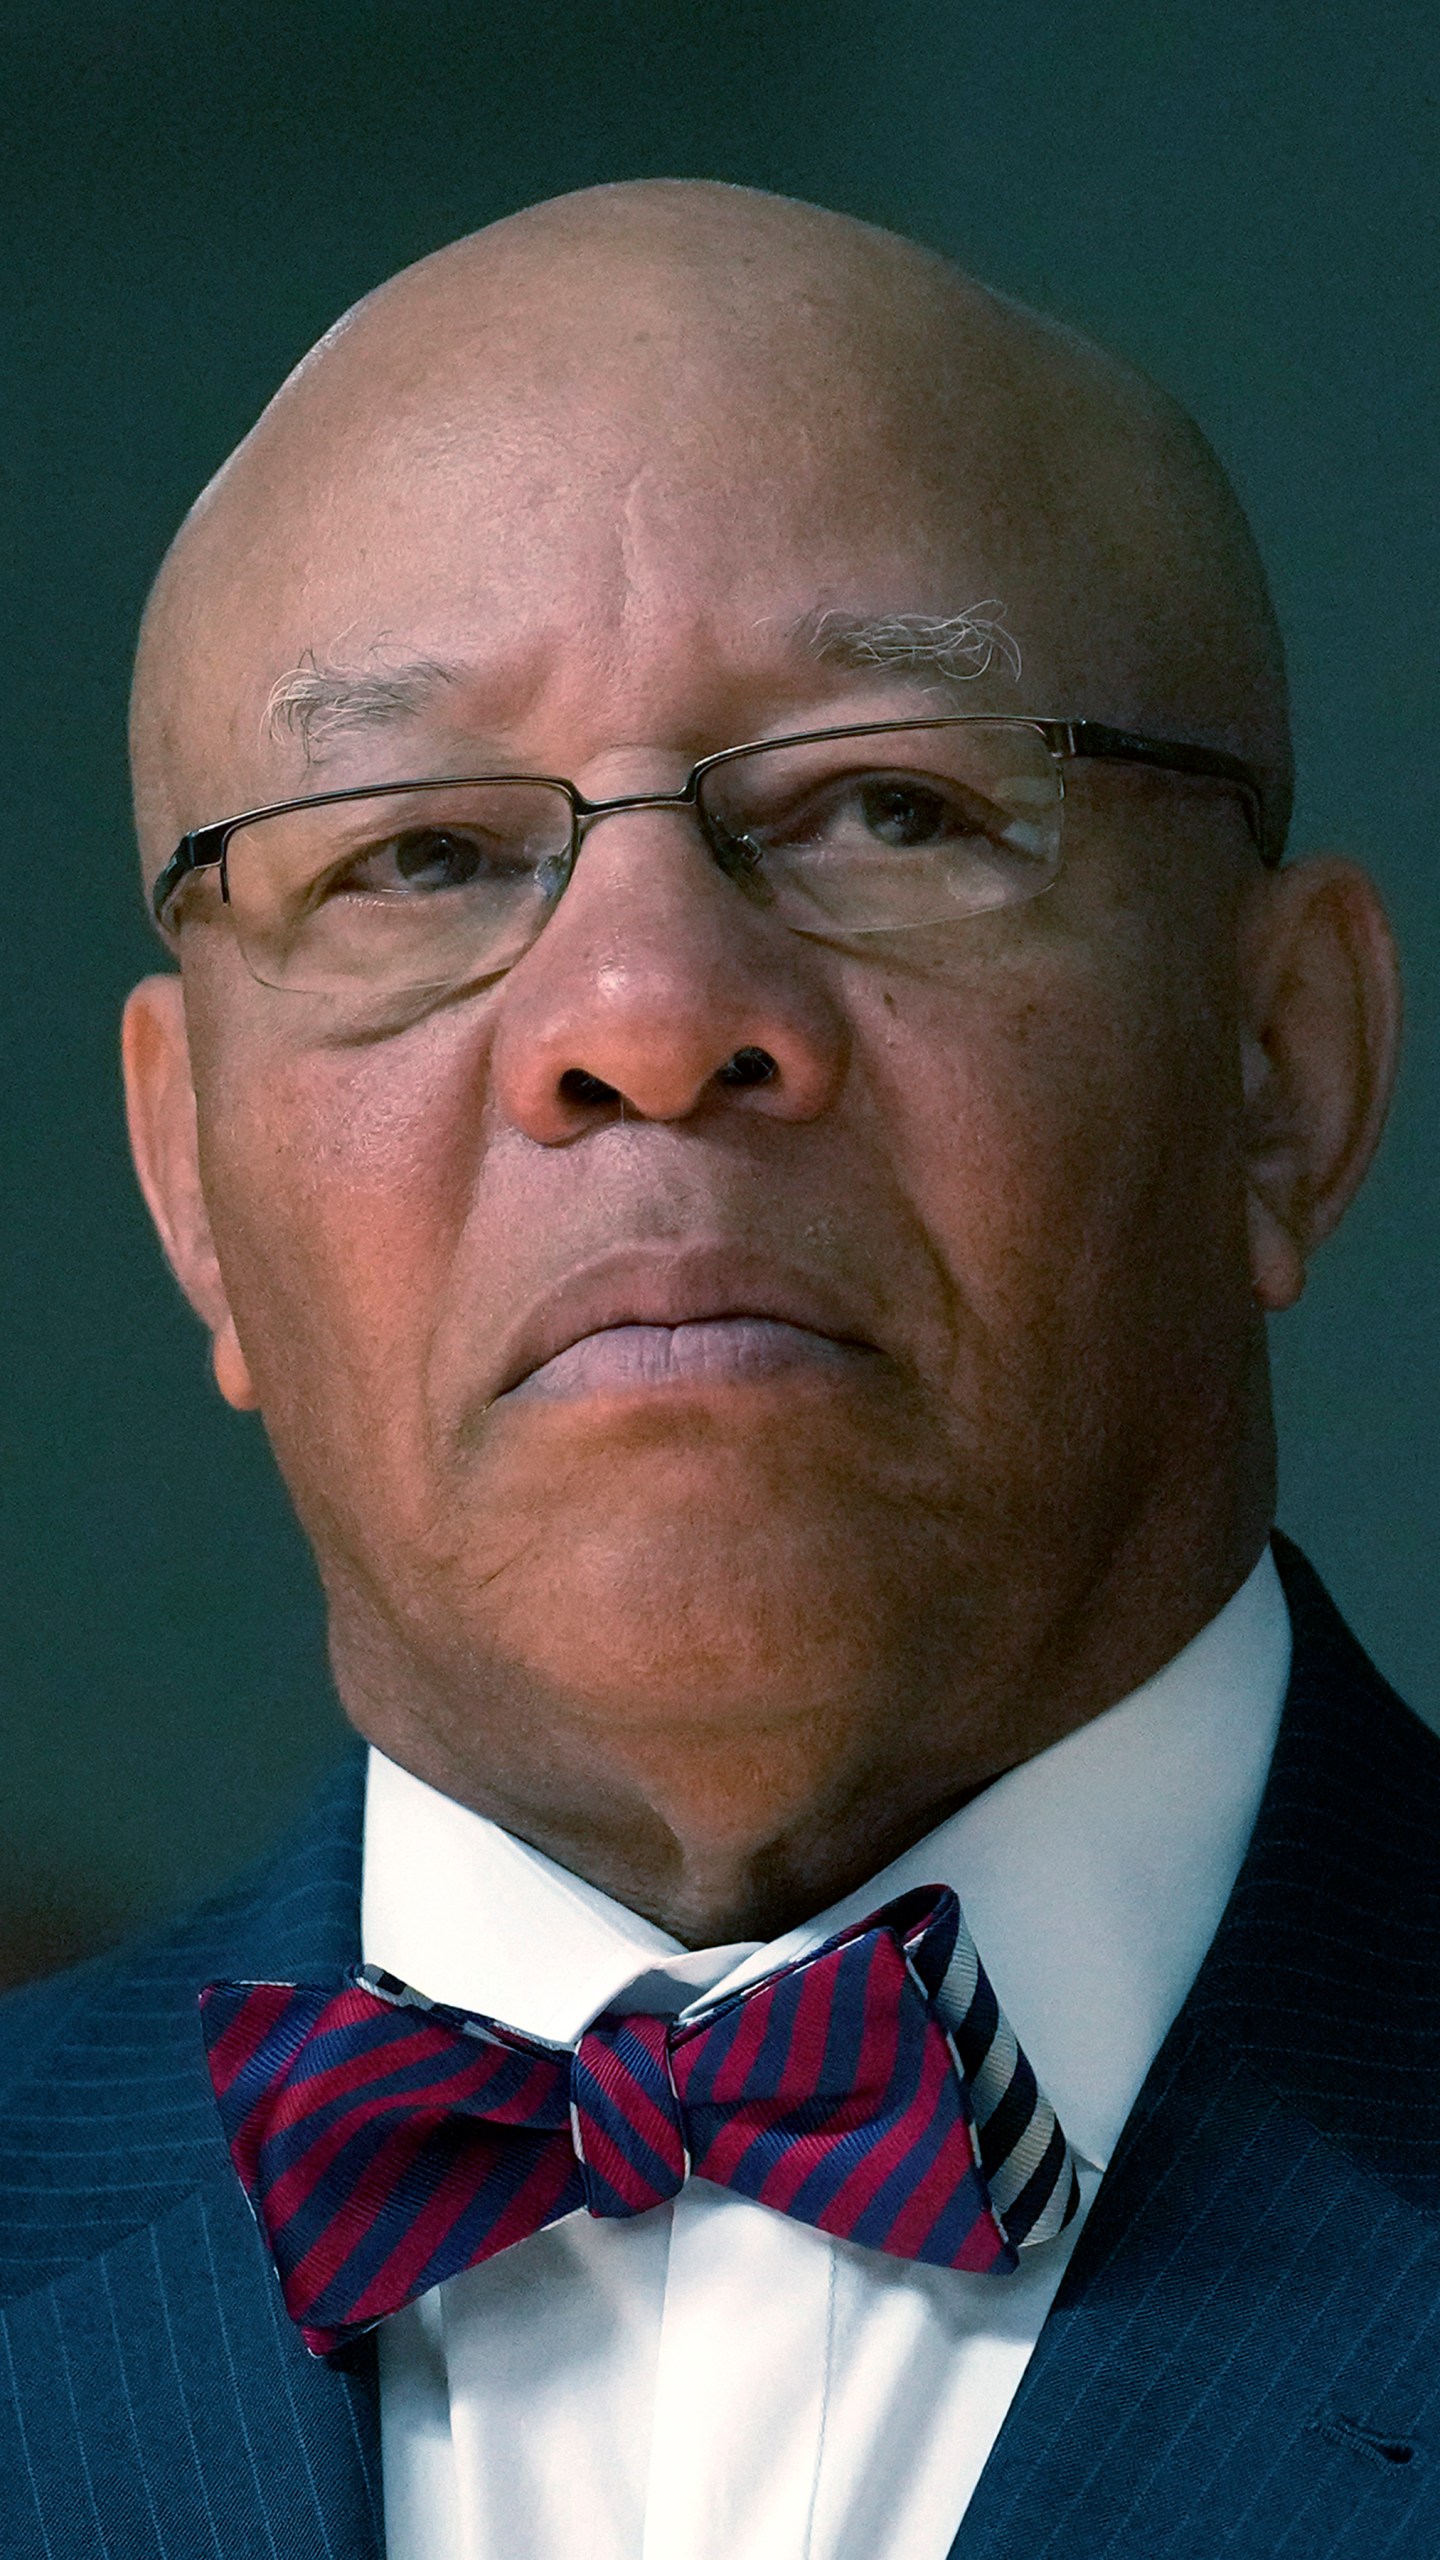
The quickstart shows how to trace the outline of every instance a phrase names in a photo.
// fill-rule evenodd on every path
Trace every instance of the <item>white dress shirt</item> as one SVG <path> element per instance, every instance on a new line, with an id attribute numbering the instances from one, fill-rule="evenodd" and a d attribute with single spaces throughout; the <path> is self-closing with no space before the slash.
<path id="1" fill-rule="evenodd" d="M 973 2276 L 904 2262 L 832 2238 L 697 2179 L 668 2204 L 624 2222 L 576 2214 L 437 2289 L 381 2327 L 382 2440 L 388 2560 L 945 2560 L 1126 2117 L 1212 1938 L 1253 1826 L 1289 1672 L 1289 1618 L 1269 1550 L 1241 1589 L 1183 1653 L 1137 1692 L 996 1782 L 865 1886 L 777 1942 L 686 1953 L 669 1936 L 529 1847 L 372 1752 L 366 1804 L 362 1952 L 426 1994 L 565 2042 L 641 1976 L 634 2005 L 660 2010 L 761 1975 L 914 1884 L 952 1884 L 996 1993 L 1078 2155 L 1082 2215 L 1010 2277 Z"/>

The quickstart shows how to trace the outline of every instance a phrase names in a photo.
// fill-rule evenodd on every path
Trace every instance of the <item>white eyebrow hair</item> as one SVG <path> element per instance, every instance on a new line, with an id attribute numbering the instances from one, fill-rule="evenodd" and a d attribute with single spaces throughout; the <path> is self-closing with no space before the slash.
<path id="1" fill-rule="evenodd" d="M 262 722 L 263 732 L 278 743 L 288 736 L 300 739 L 307 764 L 322 759 L 327 749 L 346 737 L 375 728 L 401 724 L 416 717 L 436 693 L 458 680 L 461 670 L 427 657 L 391 664 L 380 661 L 356 670 L 322 663 L 308 650 L 296 666 L 278 679 L 268 697 Z"/>
<path id="2" fill-rule="evenodd" d="M 992 597 L 947 616 L 908 614 L 868 617 L 836 609 L 812 611 L 793 625 L 793 635 L 822 663 L 865 671 L 892 672 L 951 683 L 976 681 L 999 660 L 1014 679 L 1021 673 L 1021 650 L 1004 623 L 1005 605 Z M 308 649 L 296 665 L 276 681 L 267 699 L 261 730 L 274 741 L 298 738 L 308 765 L 321 761 L 329 749 L 346 738 L 378 728 L 403 725 L 427 707 L 437 692 L 460 680 L 464 671 L 427 656 L 391 664 L 378 657 L 365 667 L 349 668 L 321 661 Z"/>
<path id="3" fill-rule="evenodd" d="M 892 671 L 950 682 L 972 682 L 985 674 L 998 661 L 1018 680 L 1023 662 L 1019 644 L 1005 625 L 1006 606 L 992 597 L 946 617 L 907 613 L 871 618 L 834 609 L 802 616 L 795 633 L 819 659 L 830 664 L 862 670 Z"/>

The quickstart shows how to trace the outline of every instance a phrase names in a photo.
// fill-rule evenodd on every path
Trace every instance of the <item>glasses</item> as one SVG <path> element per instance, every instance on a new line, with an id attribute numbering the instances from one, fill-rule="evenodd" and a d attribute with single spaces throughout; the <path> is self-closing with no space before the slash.
<path id="1" fill-rule="evenodd" d="M 554 912 L 592 826 L 621 810 L 692 811 L 713 863 L 745 898 L 796 933 L 830 943 L 936 926 L 1033 900 L 1052 885 L 1060 866 L 1065 762 L 1092 757 L 1212 780 L 1239 791 L 1259 853 L 1268 861 L 1261 787 L 1247 765 L 1219 751 L 1137 735 L 1088 721 L 969 715 L 825 729 L 723 750 L 698 761 L 679 790 L 591 802 L 566 779 L 503 773 L 344 790 L 246 812 L 188 833 L 155 884 L 152 910 L 163 929 L 175 929 L 174 899 L 195 873 L 215 867 L 246 966 L 263 986 L 327 998 L 357 1014 L 425 1003 L 502 974 L 526 954 Z"/>

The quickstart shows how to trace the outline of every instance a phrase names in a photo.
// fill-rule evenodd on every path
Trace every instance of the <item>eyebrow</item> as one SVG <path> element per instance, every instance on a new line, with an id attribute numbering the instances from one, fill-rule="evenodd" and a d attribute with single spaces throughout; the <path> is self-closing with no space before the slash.
<path id="1" fill-rule="evenodd" d="M 436 695 L 464 678 L 464 669 L 427 656 L 391 665 L 379 661 L 368 669 L 348 670 L 322 664 L 309 650 L 296 665 L 275 683 L 267 700 L 262 727 L 272 740 L 299 739 L 307 763 L 319 762 L 329 749 L 352 736 L 412 721 L 431 704 Z"/>
<path id="2" fill-rule="evenodd" d="M 999 661 L 1013 678 L 1020 677 L 1022 662 L 1020 646 L 1005 625 L 1006 606 L 997 598 L 988 598 L 947 617 L 906 613 L 872 618 L 835 609 L 807 614 L 794 626 L 794 635 L 823 663 L 862 672 L 893 673 L 952 683 L 975 681 Z"/>
<path id="3" fill-rule="evenodd" d="M 991 597 L 948 616 L 910 614 L 867 616 L 838 609 L 812 610 L 791 625 L 789 636 L 820 664 L 862 673 L 887 673 L 947 684 L 974 682 L 998 663 L 1015 679 L 1021 674 L 1021 648 L 1005 624 L 1005 605 Z M 298 739 L 308 765 L 322 761 L 328 751 L 351 737 L 410 723 L 431 706 L 437 696 L 465 679 L 466 669 L 429 657 L 353 670 L 323 664 L 308 650 L 297 665 L 279 678 L 268 697 L 262 726 L 272 740 Z"/>

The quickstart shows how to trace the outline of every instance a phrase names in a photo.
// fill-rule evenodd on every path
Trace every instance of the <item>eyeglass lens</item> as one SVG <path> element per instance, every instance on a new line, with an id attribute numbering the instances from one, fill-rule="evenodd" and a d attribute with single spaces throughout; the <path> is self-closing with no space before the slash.
<path id="1" fill-rule="evenodd" d="M 720 760 L 702 776 L 697 811 L 712 856 L 742 892 L 792 930 L 825 940 L 933 926 L 1035 897 L 1059 868 L 1060 769 L 1038 730 L 1019 720 L 970 721 L 744 749 Z M 397 788 L 266 817 L 235 830 L 226 857 L 232 918 L 249 968 L 263 983 L 364 1005 L 480 982 L 514 965 L 540 934 L 571 874 L 572 819 L 568 796 L 556 784 L 517 777 Z"/>

